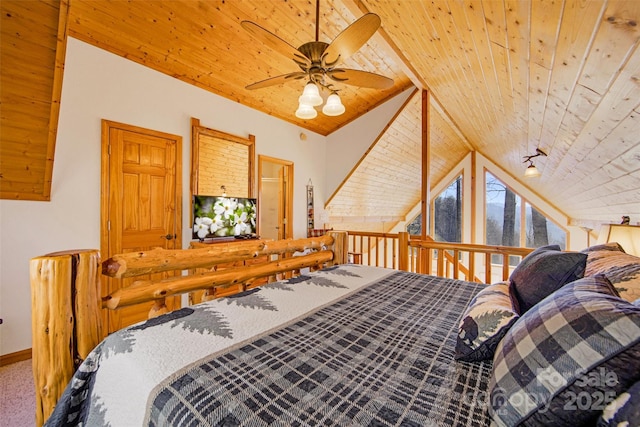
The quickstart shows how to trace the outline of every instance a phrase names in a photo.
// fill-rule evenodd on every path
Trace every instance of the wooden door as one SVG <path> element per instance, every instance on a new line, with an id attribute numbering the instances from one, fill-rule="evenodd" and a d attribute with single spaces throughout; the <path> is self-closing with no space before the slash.
<path id="1" fill-rule="evenodd" d="M 182 137 L 104 120 L 102 126 L 102 199 L 101 249 L 103 260 L 115 254 L 156 248 L 175 249 L 181 248 L 182 231 L 181 172 Z M 147 303 L 116 310 L 106 310 L 106 328 L 110 332 L 146 319 L 153 303 Z M 134 279 L 111 279 L 104 277 L 102 283 L 103 295 L 113 292 L 122 286 L 129 286 Z M 170 311 L 180 306 L 180 297 L 167 298 L 166 304 Z M 167 277 L 170 272 L 139 277 L 135 280 L 148 279 L 155 280 Z"/>

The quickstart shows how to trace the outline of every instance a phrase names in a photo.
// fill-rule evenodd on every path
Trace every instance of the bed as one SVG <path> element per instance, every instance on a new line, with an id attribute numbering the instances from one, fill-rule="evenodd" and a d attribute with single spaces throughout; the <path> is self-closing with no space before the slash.
<path id="1" fill-rule="evenodd" d="M 547 274 L 549 258 L 555 266 L 561 253 L 553 248 L 533 252 L 512 275 L 513 280 L 490 285 L 390 269 L 334 262 L 304 261 L 327 250 L 327 242 L 331 242 L 332 259 L 343 260 L 342 249 L 333 242 L 343 237 L 332 232 L 308 255 L 297 257 L 285 268 L 303 270 L 296 276 L 163 314 L 109 335 L 85 356 L 45 424 L 49 426 L 82 425 L 151 425 L 155 426 L 252 425 L 484 426 L 489 425 L 594 425 L 620 396 L 631 391 L 640 378 L 640 308 L 621 298 L 615 287 L 602 275 L 584 276 L 587 252 L 569 258 L 562 266 L 572 274 L 564 274 L 561 281 L 541 280 L 547 295 L 527 294 L 521 282 Z M 574 322 L 588 315 L 599 320 L 600 330 L 587 334 Z M 562 329 L 568 340 L 579 341 L 578 348 L 546 333 L 551 326 Z M 593 373 L 604 375 L 614 372 L 616 381 L 585 381 Z M 602 347 L 612 348 L 597 356 L 582 361 L 583 352 Z M 584 403 L 584 395 L 596 400 L 604 392 L 602 401 Z M 573 395 L 576 410 L 566 409 Z M 313 272 L 305 267 L 320 265 L 325 267 Z M 544 353 L 552 340 L 551 357 Z M 262 268 L 262 274 L 273 274 L 273 270 Z M 522 291 L 514 297 L 517 282 Z M 307 249 L 293 245 L 290 250 Z M 568 313 L 566 319 L 557 312 Z"/>

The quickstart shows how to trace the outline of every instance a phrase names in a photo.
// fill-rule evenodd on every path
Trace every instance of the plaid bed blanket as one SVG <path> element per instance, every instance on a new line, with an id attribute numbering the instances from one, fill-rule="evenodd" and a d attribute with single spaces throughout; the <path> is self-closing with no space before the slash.
<path id="1" fill-rule="evenodd" d="M 489 424 L 485 402 L 491 362 L 467 363 L 453 361 L 458 323 L 470 300 L 484 285 L 373 267 L 342 265 L 258 288 L 239 295 L 191 306 L 125 329 L 107 337 L 85 360 L 65 391 L 47 425 L 136 426 L 328 425 L 483 426 Z"/>
<path id="2" fill-rule="evenodd" d="M 208 425 L 295 426 L 318 425 L 401 426 L 456 425 L 478 426 L 487 424 L 485 408 L 477 404 L 478 390 L 486 390 L 489 367 L 454 362 L 452 357 L 460 317 L 478 286 L 434 277 L 398 272 L 356 293 L 301 319 L 220 355 L 205 359 L 172 375 L 154 390 L 151 409 L 147 415 L 148 425 Z"/>

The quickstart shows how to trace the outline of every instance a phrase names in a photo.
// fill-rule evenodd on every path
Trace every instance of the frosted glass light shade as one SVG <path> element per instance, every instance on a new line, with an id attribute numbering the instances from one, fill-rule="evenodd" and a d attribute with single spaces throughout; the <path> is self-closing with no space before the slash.
<path id="1" fill-rule="evenodd" d="M 312 106 L 318 106 L 322 104 L 323 100 L 319 93 L 318 87 L 313 83 L 309 83 L 304 87 L 303 94 L 299 98 L 299 104 L 306 104 Z"/>
<path id="2" fill-rule="evenodd" d="M 334 93 L 329 96 L 325 105 L 322 110 L 325 115 L 330 116 L 337 116 L 343 114 L 345 111 L 345 107 L 341 102 L 340 97 Z"/>
<path id="3" fill-rule="evenodd" d="M 312 119 L 316 117 L 317 117 L 317 112 L 313 106 L 301 102 L 298 108 L 295 113 L 295 116 L 301 119 Z"/>
<path id="4" fill-rule="evenodd" d="M 626 253 L 631 254 L 636 256 L 640 256 L 640 226 L 634 225 L 606 224 L 601 227 L 598 237 L 598 244 L 612 242 L 616 242 L 620 244 Z"/>
<path id="5" fill-rule="evenodd" d="M 534 164 L 530 164 L 527 168 L 524 174 L 525 178 L 535 178 L 540 176 L 541 174 Z"/>

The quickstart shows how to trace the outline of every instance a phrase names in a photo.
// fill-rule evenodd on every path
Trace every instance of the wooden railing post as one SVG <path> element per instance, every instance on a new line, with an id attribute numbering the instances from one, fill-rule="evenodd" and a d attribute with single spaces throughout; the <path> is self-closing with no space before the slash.
<path id="1" fill-rule="evenodd" d="M 398 255 L 398 270 L 409 271 L 409 257 L 411 248 L 409 246 L 409 232 L 399 232 Z"/>
<path id="2" fill-rule="evenodd" d="M 348 247 L 349 249 L 348 233 L 345 231 L 330 231 L 326 233 L 333 238 L 332 249 L 334 254 L 334 258 L 331 264 L 344 264 L 348 263 Z"/>
<path id="3" fill-rule="evenodd" d="M 54 253 L 31 259 L 30 264 L 30 275 L 32 302 L 32 358 L 34 381 L 36 392 L 36 425 L 40 427 L 50 415 L 56 403 L 79 364 L 102 339 L 100 296 L 100 255 L 98 250 L 80 250 Z"/>

